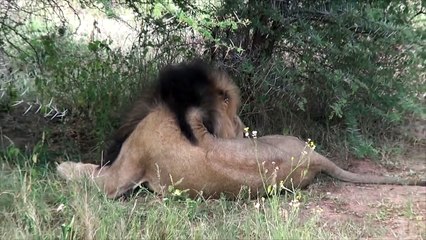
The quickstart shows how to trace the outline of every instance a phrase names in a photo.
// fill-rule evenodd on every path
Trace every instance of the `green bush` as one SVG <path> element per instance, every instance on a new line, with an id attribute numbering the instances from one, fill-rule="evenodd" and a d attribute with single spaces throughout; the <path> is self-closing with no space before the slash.
<path id="1" fill-rule="evenodd" d="M 373 3 L 338 1 L 248 1 L 227 1 L 190 3 L 186 1 L 130 1 L 112 4 L 108 1 L 84 1 L 84 8 L 103 10 L 108 18 L 117 18 L 119 9 L 131 10 L 138 24 L 139 36 L 128 51 L 111 47 L 111 41 L 101 39 L 82 42 L 62 26 L 62 33 L 53 26 L 43 30 L 39 21 L 28 21 L 24 40 L 14 45 L 6 41 L 4 46 L 18 52 L 16 60 L 25 64 L 24 72 L 34 79 L 36 92 L 47 103 L 52 97 L 56 103 L 71 110 L 74 116 L 79 116 L 93 123 L 96 135 L 101 139 L 111 130 L 115 112 L 147 81 L 155 77 L 157 70 L 166 64 L 186 60 L 198 55 L 227 70 L 236 80 L 242 91 L 243 104 L 241 116 L 248 125 L 259 130 L 261 134 L 277 133 L 290 134 L 314 139 L 324 148 L 347 145 L 350 151 L 360 157 L 377 155 L 382 137 L 393 137 L 398 135 L 398 126 L 405 120 L 407 115 L 425 115 L 425 107 L 419 104 L 418 95 L 426 92 L 424 81 L 424 23 L 415 20 L 421 17 L 421 2 L 377 1 Z M 2 29 L 3 36 L 13 36 L 18 40 L 23 29 L 17 25 L 16 31 Z"/>
<path id="2" fill-rule="evenodd" d="M 424 62 L 424 26 L 414 26 L 411 20 L 420 9 L 420 2 L 408 3 L 390 2 L 362 3 L 341 1 L 325 2 L 302 1 L 294 4 L 276 1 L 270 2 L 255 1 L 251 4 L 244 5 L 240 2 L 225 1 L 223 17 L 235 16 L 236 11 L 240 20 L 245 18 L 251 23 L 234 31 L 228 30 L 223 37 L 244 45 L 245 52 L 239 55 L 235 50 L 233 59 L 224 59 L 225 63 L 231 66 L 240 83 L 246 104 L 244 111 L 245 121 L 261 127 L 264 133 L 278 132 L 291 127 L 290 133 L 316 139 L 322 144 L 329 145 L 330 134 L 343 136 L 338 140 L 348 141 L 351 151 L 360 157 L 376 155 L 379 139 L 386 135 L 394 135 L 398 125 L 402 123 L 406 115 L 412 113 L 420 115 L 425 113 L 425 108 L 419 104 L 417 95 L 424 93 L 426 89 L 422 77 Z M 337 138 L 332 137 L 331 141 L 335 143 Z"/>
<path id="3" fill-rule="evenodd" d="M 106 41 L 77 42 L 69 36 L 59 36 L 51 34 L 34 35 L 29 39 L 32 47 L 28 54 L 15 60 L 26 66 L 25 70 L 31 73 L 29 77 L 33 80 L 32 84 L 37 94 L 38 98 L 42 99 L 42 106 L 52 101 L 61 108 L 68 109 L 72 116 L 87 120 L 87 122 L 92 122 L 93 130 L 90 134 L 95 135 L 102 141 L 116 123 L 117 117 L 121 112 L 120 107 L 128 101 L 137 89 L 141 89 L 149 80 L 150 74 L 149 65 L 142 66 L 137 52 L 123 53 L 117 50 L 112 50 L 109 46 L 110 42 Z"/>

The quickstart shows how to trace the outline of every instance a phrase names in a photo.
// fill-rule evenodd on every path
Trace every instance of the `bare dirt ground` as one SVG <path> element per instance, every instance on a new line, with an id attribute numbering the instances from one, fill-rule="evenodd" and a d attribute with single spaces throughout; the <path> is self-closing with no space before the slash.
<path id="1" fill-rule="evenodd" d="M 19 148 L 23 150 L 32 149 L 37 142 L 41 139 L 42 129 L 46 127 L 48 123 L 48 120 L 44 119 L 41 114 L 34 114 L 30 112 L 24 116 L 25 110 L 24 106 L 14 108 L 10 109 L 10 112 L 4 111 L 0 111 L 0 150 L 4 150 L 10 146 L 14 146 Z"/>
<path id="2" fill-rule="evenodd" d="M 358 239 L 426 239 L 426 187 L 408 186 L 366 185 L 345 183 L 329 179 L 320 178 L 317 182 L 310 186 L 308 190 L 308 200 L 302 213 L 302 217 L 311 214 L 313 209 L 320 209 L 320 227 L 327 231 L 353 231 Z M 82 132 L 74 130 L 75 123 L 63 123 L 46 119 L 40 114 L 29 113 L 24 116 L 25 106 L 15 108 L 10 112 L 0 112 L 0 150 L 3 150 L 12 143 L 21 149 L 29 150 L 42 138 L 43 130 L 48 129 L 49 133 L 48 146 L 58 151 L 66 151 L 70 143 L 76 144 L 76 151 L 86 156 L 93 155 L 93 150 L 87 147 L 93 144 L 93 140 L 85 138 Z M 407 154 L 386 167 L 370 160 L 360 160 L 350 159 L 337 163 L 352 172 L 404 176 L 416 175 L 422 177 L 426 177 L 426 147 L 419 144 L 411 147 Z"/>
<path id="3" fill-rule="evenodd" d="M 87 129 L 91 129 L 85 121 L 80 121 L 76 119 L 67 119 L 63 120 L 56 118 L 44 117 L 42 113 L 35 113 L 36 106 L 27 112 L 29 104 L 23 103 L 15 107 L 12 107 L 9 112 L 5 111 L 0 111 L 0 152 L 10 146 L 14 146 L 25 152 L 31 152 L 35 145 L 44 139 L 43 142 L 51 152 L 65 153 L 70 156 L 77 155 L 81 155 L 83 159 L 95 159 L 96 157 L 94 146 L 96 146 L 96 139 L 88 137 Z"/>
<path id="4" fill-rule="evenodd" d="M 324 228 L 334 231 L 338 231 L 342 228 L 351 228 L 351 226 L 358 226 L 354 230 L 359 239 L 426 239 L 426 187 L 417 186 L 371 185 L 346 183 L 333 180 L 331 181 L 321 182 L 317 183 L 310 187 L 311 191 L 320 198 L 306 205 L 307 209 L 304 210 L 307 214 L 309 209 L 315 207 L 321 209 L 320 218 Z M 390 169 L 369 160 L 349 160 L 347 169 L 352 172 L 374 174 L 403 176 L 408 176 L 415 173 L 419 176 L 426 177 L 426 153 L 424 147 L 418 146 L 410 150 L 400 162 L 399 166 L 395 166 Z"/>

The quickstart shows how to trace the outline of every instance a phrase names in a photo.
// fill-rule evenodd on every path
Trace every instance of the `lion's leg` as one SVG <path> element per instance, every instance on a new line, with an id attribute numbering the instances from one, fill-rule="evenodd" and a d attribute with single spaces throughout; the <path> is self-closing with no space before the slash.
<path id="1" fill-rule="evenodd" d="M 108 168 L 101 169 L 97 177 L 95 177 L 95 181 L 105 192 L 109 198 L 115 198 L 120 196 L 140 184 L 144 173 L 142 169 L 138 167 L 128 159 L 118 159 L 115 163 Z"/>
<path id="2" fill-rule="evenodd" d="M 72 162 L 63 162 L 57 166 L 57 170 L 60 176 L 65 179 L 70 180 L 76 180 L 81 179 L 85 177 L 93 177 L 97 174 L 98 170 L 98 165 L 92 164 L 88 164 Z"/>
<path id="3" fill-rule="evenodd" d="M 94 178 L 95 181 L 100 188 L 104 190 L 109 198 L 115 198 L 130 190 L 142 182 L 144 178 L 145 170 L 147 162 L 147 158 L 145 155 L 146 151 L 144 149 L 143 144 L 139 140 L 140 133 L 136 130 L 126 141 L 123 145 L 117 158 L 111 166 L 101 167 Z"/>
<path id="4" fill-rule="evenodd" d="M 108 166 L 100 167 L 94 164 L 88 164 L 72 162 L 65 162 L 58 165 L 57 170 L 61 177 L 67 180 L 73 181 L 85 178 L 92 179 L 106 193 L 109 198 L 115 198 L 132 189 L 140 183 L 143 172 L 141 169 L 133 168 L 135 166 L 129 166 L 129 161 L 118 161 L 110 167 Z"/>
<path id="5" fill-rule="evenodd" d="M 106 193 L 109 198 L 115 198 L 130 190 L 141 182 L 143 171 L 139 166 L 138 168 L 132 158 L 124 160 L 126 156 L 119 157 L 113 165 L 100 167 L 99 165 L 73 162 L 64 162 L 58 165 L 57 170 L 58 174 L 63 178 L 67 180 L 73 181 L 85 178 L 92 179 Z"/>

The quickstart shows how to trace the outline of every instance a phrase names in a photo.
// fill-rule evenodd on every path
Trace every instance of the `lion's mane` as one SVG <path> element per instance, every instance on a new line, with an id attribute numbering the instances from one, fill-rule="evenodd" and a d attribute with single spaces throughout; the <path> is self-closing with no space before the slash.
<path id="1" fill-rule="evenodd" d="M 240 102 L 239 89 L 230 79 L 225 73 L 211 68 L 206 64 L 199 60 L 193 60 L 192 62 L 175 65 L 170 65 L 161 70 L 158 79 L 150 86 L 146 87 L 142 93 L 140 98 L 136 100 L 131 109 L 126 115 L 121 125 L 115 133 L 110 141 L 111 143 L 105 151 L 104 159 L 105 165 L 111 165 L 117 157 L 122 147 L 122 145 L 134 130 L 137 124 L 145 118 L 153 109 L 162 104 L 171 110 L 183 135 L 193 144 L 197 145 L 197 140 L 194 135 L 191 128 L 186 119 L 186 116 L 189 109 L 195 107 L 203 110 L 203 123 L 209 132 L 219 137 L 228 138 L 236 137 L 237 135 L 242 136 L 242 128 L 241 133 L 234 133 L 235 124 L 243 125 L 238 117 L 237 112 Z M 235 116 L 230 119 L 237 122 L 229 123 L 229 116 Z M 222 106 L 226 100 L 228 105 Z"/>

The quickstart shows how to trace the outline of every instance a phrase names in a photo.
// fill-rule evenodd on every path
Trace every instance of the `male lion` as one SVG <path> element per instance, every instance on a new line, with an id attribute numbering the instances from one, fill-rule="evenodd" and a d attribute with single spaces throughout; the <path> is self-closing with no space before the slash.
<path id="1" fill-rule="evenodd" d="M 281 186 L 289 189 L 306 187 L 319 172 L 324 172 L 340 180 L 358 183 L 426 185 L 426 180 L 409 180 L 390 177 L 355 174 L 341 169 L 329 160 L 316 152 L 295 137 L 289 136 L 267 136 L 254 139 L 224 139 L 213 136 L 202 123 L 202 115 L 197 108 L 189 112 L 189 120 L 199 144 L 194 146 L 182 134 L 171 111 L 164 106 L 158 106 L 139 123 L 136 128 L 125 142 L 116 161 L 110 166 L 106 166 L 100 169 L 96 165 L 67 162 L 58 165 L 58 172 L 67 179 L 74 179 L 83 176 L 91 176 L 98 185 L 106 192 L 108 197 L 114 198 L 119 196 L 141 183 L 153 191 L 159 193 L 164 193 L 168 186 L 173 185 L 177 188 L 187 190 L 191 198 L 200 195 L 206 197 L 217 198 L 221 194 L 233 198 L 237 196 L 243 186 L 249 187 L 251 197 L 262 195 L 269 186 Z"/>
<path id="2" fill-rule="evenodd" d="M 295 137 L 287 136 L 267 136 L 255 139 L 234 138 L 241 134 L 242 124 L 236 114 L 238 105 L 234 103 L 235 97 L 228 101 L 217 91 L 216 105 L 217 117 L 214 122 L 218 137 L 214 135 L 206 128 L 204 120 L 206 113 L 201 106 L 186 109 L 186 119 L 191 127 L 198 144 L 194 145 L 182 132 L 174 112 L 166 102 L 161 102 L 150 110 L 148 114 L 139 122 L 123 143 L 117 158 L 112 164 L 100 168 L 96 165 L 68 162 L 61 163 L 58 167 L 59 174 L 67 179 L 75 179 L 85 176 L 92 177 L 96 183 L 105 191 L 108 197 L 116 198 L 139 184 L 143 184 L 153 191 L 159 193 L 164 193 L 168 186 L 173 185 L 177 188 L 187 190 L 190 196 L 194 197 L 198 195 L 215 198 L 223 194 L 231 198 L 237 196 L 244 185 L 250 188 L 250 196 L 254 197 L 264 194 L 268 186 L 279 186 L 290 189 L 307 186 L 319 172 L 324 172 L 340 180 L 359 183 L 426 185 L 426 180 L 404 179 L 378 176 L 362 175 L 348 172 L 340 168 Z M 224 90 L 234 85 L 225 77 L 216 82 L 216 86 L 225 86 Z"/>

